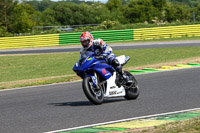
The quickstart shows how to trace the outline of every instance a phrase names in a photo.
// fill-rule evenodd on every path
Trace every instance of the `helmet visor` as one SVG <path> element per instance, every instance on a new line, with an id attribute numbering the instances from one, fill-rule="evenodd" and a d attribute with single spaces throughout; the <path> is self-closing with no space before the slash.
<path id="1" fill-rule="evenodd" d="M 81 41 L 82 46 L 85 48 L 87 48 L 89 44 L 90 41 L 88 40 L 84 40 L 86 41 Z"/>

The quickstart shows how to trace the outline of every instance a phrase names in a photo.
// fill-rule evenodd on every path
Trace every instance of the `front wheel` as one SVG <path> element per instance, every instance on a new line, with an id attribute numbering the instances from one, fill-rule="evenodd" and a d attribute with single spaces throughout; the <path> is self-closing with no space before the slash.
<path id="1" fill-rule="evenodd" d="M 82 84 L 83 90 L 86 96 L 89 100 L 91 102 L 94 104 L 98 105 L 102 103 L 104 98 L 104 94 L 102 89 L 101 88 L 99 89 L 93 85 L 93 82 L 91 77 L 86 77 L 85 79 L 84 77 Z"/>
<path id="2" fill-rule="evenodd" d="M 130 82 L 126 83 L 128 84 L 123 87 L 125 87 L 126 95 L 124 97 L 128 100 L 137 99 L 137 97 L 138 97 L 140 92 L 137 80 L 136 79 L 130 72 L 126 71 L 124 71 L 124 74 L 129 77 L 129 80 L 133 82 L 128 83 Z"/>

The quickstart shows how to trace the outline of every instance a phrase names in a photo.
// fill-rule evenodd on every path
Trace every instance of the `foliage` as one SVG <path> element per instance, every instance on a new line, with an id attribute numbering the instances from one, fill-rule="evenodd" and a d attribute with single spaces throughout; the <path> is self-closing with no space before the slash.
<path id="1" fill-rule="evenodd" d="M 35 26 L 35 22 L 32 19 L 34 14 L 34 10 L 30 5 L 24 4 L 17 4 L 14 8 L 13 10 L 15 13 L 11 15 L 10 19 L 13 23 L 12 22 L 9 26 L 9 31 L 13 33 L 24 33 L 28 31 L 31 31 L 32 27 Z"/>
<path id="2" fill-rule="evenodd" d="M 177 3 L 184 3 L 190 6 L 191 7 L 197 7 L 200 2 L 200 0 L 167 0 L 168 2 Z"/>
<path id="3" fill-rule="evenodd" d="M 6 30 L 8 30 L 9 23 L 10 21 L 10 17 L 9 16 L 13 13 L 13 9 L 16 5 L 18 3 L 13 0 L 4 0 L 6 1 L 1 0 L 0 3 L 0 11 L 1 9 L 0 15 L 0 19 L 1 25 L 6 27 Z"/>
<path id="4" fill-rule="evenodd" d="M 89 26 L 76 28 L 75 31 L 97 31 L 111 29 L 116 26 L 119 26 L 121 24 L 117 21 L 105 20 L 107 21 L 103 21 L 100 25 L 92 27 Z"/>
<path id="5" fill-rule="evenodd" d="M 50 33 L 54 33 L 61 32 L 56 29 L 51 29 L 47 31 L 35 31 L 33 32 L 34 26 L 66 26 L 75 25 L 96 24 L 100 24 L 99 26 L 91 27 L 87 26 L 78 28 L 74 27 L 74 31 L 89 30 L 102 30 L 138 27 L 137 24 L 138 22 L 139 27 L 162 26 L 173 24 L 177 25 L 184 24 L 193 24 L 194 18 L 196 22 L 200 21 L 200 0 L 110 0 L 106 3 L 96 2 L 87 1 L 87 2 L 76 0 L 65 0 L 61 1 L 41 0 L 42 1 L 34 0 L 7 0 L 5 1 L 1 0 L 0 3 L 0 36 L 11 36 L 11 34 L 18 34 L 25 33 L 23 34 Z M 193 13 L 195 13 L 195 19 L 193 16 Z"/>
<path id="6" fill-rule="evenodd" d="M 0 37 L 8 36 L 12 36 L 11 35 L 8 31 L 7 33 L 6 27 L 2 26 L 0 26 Z"/>
<path id="7" fill-rule="evenodd" d="M 113 10 L 121 7 L 122 3 L 122 0 L 108 0 L 108 3 L 107 1 L 106 6 L 109 10 Z"/>
<path id="8" fill-rule="evenodd" d="M 44 11 L 44 10 L 52 5 L 53 5 L 54 2 L 50 0 L 44 0 L 40 1 L 36 0 L 26 1 L 24 0 L 23 2 L 24 4 L 28 4 L 32 6 L 36 11 L 40 11 L 40 12 Z"/>

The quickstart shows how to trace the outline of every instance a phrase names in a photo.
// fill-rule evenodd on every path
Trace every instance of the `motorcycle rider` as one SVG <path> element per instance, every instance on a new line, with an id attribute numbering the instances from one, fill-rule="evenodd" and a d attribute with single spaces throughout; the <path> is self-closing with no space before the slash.
<path id="1" fill-rule="evenodd" d="M 94 39 L 92 34 L 89 32 L 83 32 L 80 36 L 80 41 L 82 45 L 82 49 L 81 47 L 80 52 L 81 56 L 84 56 L 87 52 L 91 52 L 91 51 L 95 53 L 95 55 L 96 55 L 101 58 L 104 58 L 108 63 L 109 64 L 118 72 L 121 78 L 121 80 L 124 80 L 122 69 L 122 67 L 118 60 L 117 61 L 116 57 L 114 53 L 112 53 L 112 48 L 105 43 L 102 39 Z"/>

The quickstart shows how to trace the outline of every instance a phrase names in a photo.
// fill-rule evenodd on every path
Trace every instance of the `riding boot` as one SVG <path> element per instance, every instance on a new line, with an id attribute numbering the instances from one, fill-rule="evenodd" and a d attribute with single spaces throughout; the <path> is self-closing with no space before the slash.
<path id="1" fill-rule="evenodd" d="M 119 75 L 119 82 L 121 82 L 121 84 L 126 84 L 127 80 L 126 76 L 123 74 L 122 67 L 117 59 L 114 59 L 112 62 L 113 66 Z"/>
<path id="2" fill-rule="evenodd" d="M 112 65 L 119 74 L 121 76 L 123 76 L 122 69 L 122 67 L 117 59 L 113 59 L 112 61 Z"/>
<path id="3" fill-rule="evenodd" d="M 118 69 L 118 73 L 120 76 L 120 78 L 119 79 L 122 85 L 127 83 L 128 79 L 126 78 L 128 77 L 123 74 L 122 68 L 120 69 Z"/>

